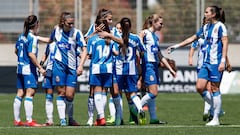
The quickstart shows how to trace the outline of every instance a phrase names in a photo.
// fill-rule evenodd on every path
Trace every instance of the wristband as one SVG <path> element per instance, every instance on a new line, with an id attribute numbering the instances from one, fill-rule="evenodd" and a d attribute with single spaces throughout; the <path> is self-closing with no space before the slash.
<path id="1" fill-rule="evenodd" d="M 168 50 L 168 54 L 172 53 L 175 49 L 179 48 L 180 46 L 181 45 L 177 44 L 173 46 Z"/>
<path id="2" fill-rule="evenodd" d="M 173 46 L 175 50 L 176 49 L 180 47 L 180 46 L 181 45 L 177 44 Z"/>
<path id="3" fill-rule="evenodd" d="M 226 59 L 225 58 L 221 58 L 221 63 L 225 63 L 226 61 Z"/>

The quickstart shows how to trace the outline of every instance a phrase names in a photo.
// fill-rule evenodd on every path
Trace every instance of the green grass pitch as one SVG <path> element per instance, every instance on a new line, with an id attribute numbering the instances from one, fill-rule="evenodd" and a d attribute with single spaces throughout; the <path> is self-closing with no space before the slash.
<path id="1" fill-rule="evenodd" d="M 128 116 L 129 118 L 128 105 L 127 107 L 125 96 L 123 96 L 124 106 L 124 125 L 122 126 L 89 127 L 85 125 L 88 119 L 87 112 L 87 100 L 88 94 L 84 93 L 78 93 L 75 95 L 74 106 L 74 117 L 82 125 L 79 127 L 62 127 L 58 126 L 59 122 L 56 107 L 55 100 L 54 103 L 54 118 L 55 126 L 49 127 L 13 127 L 13 100 L 16 94 L 0 94 L 0 135 L 78 135 L 141 135 L 240 135 L 240 95 L 222 95 L 223 102 L 222 104 L 223 108 L 226 113 L 225 116 L 221 117 L 221 125 L 216 127 L 206 127 L 205 124 L 207 122 L 202 121 L 203 101 L 199 94 L 195 93 L 160 93 L 156 99 L 157 111 L 157 115 L 160 120 L 168 121 L 168 124 L 164 125 L 128 125 Z M 36 93 L 34 100 L 34 111 L 33 118 L 40 123 L 44 123 L 46 119 L 45 110 L 45 94 L 41 93 Z M 24 122 L 25 118 L 24 111 L 22 105 L 22 111 L 21 118 Z M 108 116 L 108 106 L 106 106 L 106 112 L 105 116 Z M 147 111 L 146 116 L 149 121 L 149 116 Z M 56 95 L 54 95 L 54 100 L 56 99 Z"/>

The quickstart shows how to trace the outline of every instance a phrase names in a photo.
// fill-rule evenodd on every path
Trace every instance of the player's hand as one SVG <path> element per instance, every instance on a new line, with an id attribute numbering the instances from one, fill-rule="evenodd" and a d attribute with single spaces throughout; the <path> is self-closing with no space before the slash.
<path id="1" fill-rule="evenodd" d="M 171 46 L 166 49 L 166 50 L 168 54 L 172 53 L 175 49 L 173 46 Z"/>
<path id="2" fill-rule="evenodd" d="M 221 72 L 223 72 L 225 68 L 225 63 L 223 62 L 222 61 L 219 65 L 218 70 Z"/>
<path id="3" fill-rule="evenodd" d="M 172 53 L 175 49 L 179 48 L 181 46 L 178 44 L 174 44 L 176 45 L 169 46 L 166 50 L 168 54 Z"/>
<path id="4" fill-rule="evenodd" d="M 83 66 L 78 66 L 77 70 L 77 74 L 78 76 L 82 74 L 83 72 Z"/>
<path id="5" fill-rule="evenodd" d="M 193 66 L 193 59 L 191 58 L 189 58 L 188 62 L 189 66 Z"/>
<path id="6" fill-rule="evenodd" d="M 176 71 L 175 71 L 171 69 L 170 71 L 171 75 L 175 78 L 177 75 Z"/>
<path id="7" fill-rule="evenodd" d="M 104 31 L 103 30 L 105 27 L 106 26 L 102 23 L 97 27 L 94 29 L 98 32 Z"/>
<path id="8" fill-rule="evenodd" d="M 178 71 L 177 70 L 177 68 L 175 60 L 165 57 L 166 60 L 169 65 L 174 72 Z M 165 64 L 161 61 L 159 64 L 160 69 L 161 68 L 165 68 L 168 69 Z"/>
<path id="9" fill-rule="evenodd" d="M 227 64 L 226 67 L 226 71 L 228 71 L 230 73 L 232 70 L 232 66 L 229 64 Z"/>
<path id="10" fill-rule="evenodd" d="M 41 67 L 42 68 L 39 68 L 38 72 L 42 74 L 44 77 L 46 74 L 46 70 L 45 69 Z"/>

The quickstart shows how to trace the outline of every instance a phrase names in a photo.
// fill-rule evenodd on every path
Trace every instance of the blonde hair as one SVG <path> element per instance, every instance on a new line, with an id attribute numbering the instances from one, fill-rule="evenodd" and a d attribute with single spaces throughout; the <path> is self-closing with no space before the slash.
<path id="1" fill-rule="evenodd" d="M 143 24 L 143 29 L 147 29 L 151 27 L 152 27 L 153 23 L 157 22 L 158 20 L 159 19 L 163 17 L 157 14 L 152 14 L 152 15 L 148 17 L 145 21 L 144 26 Z"/>

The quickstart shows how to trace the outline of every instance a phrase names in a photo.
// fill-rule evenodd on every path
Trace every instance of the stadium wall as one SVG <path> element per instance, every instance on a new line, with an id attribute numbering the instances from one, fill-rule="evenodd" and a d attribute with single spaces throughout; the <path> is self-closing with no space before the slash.
<path id="1" fill-rule="evenodd" d="M 161 83 L 159 86 L 159 92 L 166 92 L 170 93 L 174 92 L 183 93 L 196 92 L 195 85 L 197 76 L 195 67 L 183 66 L 179 67 L 178 66 L 177 77 L 173 78 L 168 70 L 160 70 L 160 78 L 159 78 Z M 14 66 L 1 66 L 0 69 L 0 74 L 1 78 L 0 85 L 0 93 L 15 93 L 16 91 L 16 67 Z M 240 71 L 239 73 L 240 68 L 235 67 L 233 71 L 231 73 L 225 72 L 224 73 L 221 85 L 221 92 L 224 94 L 229 94 L 229 93 L 233 94 L 240 93 Z M 77 91 L 80 92 L 89 92 L 88 77 L 89 70 L 86 66 L 83 75 L 79 76 L 78 79 Z M 41 83 L 43 79 L 42 75 L 39 79 L 39 88 L 36 92 L 44 92 L 42 88 L 41 87 Z"/>

